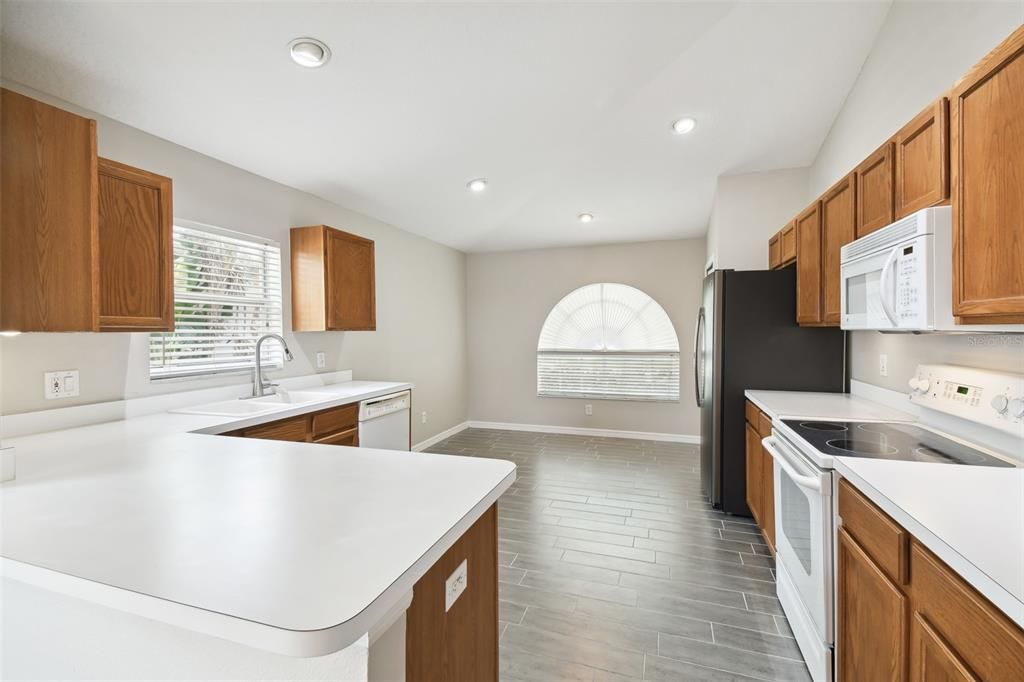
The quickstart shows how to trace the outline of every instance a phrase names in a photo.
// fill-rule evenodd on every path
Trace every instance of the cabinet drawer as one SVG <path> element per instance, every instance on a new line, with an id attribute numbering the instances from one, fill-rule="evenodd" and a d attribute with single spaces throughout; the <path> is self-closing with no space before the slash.
<path id="1" fill-rule="evenodd" d="M 269 423 L 245 429 L 242 433 L 246 438 L 253 438 L 305 442 L 309 441 L 309 416 L 300 416 Z"/>
<path id="2" fill-rule="evenodd" d="M 762 412 L 758 412 L 758 419 L 757 428 L 760 435 L 763 438 L 770 436 L 772 431 L 772 421 L 770 417 Z"/>
<path id="3" fill-rule="evenodd" d="M 747 400 L 745 404 L 745 415 L 746 421 L 752 425 L 756 430 L 759 426 L 759 420 L 760 410 L 751 401 Z"/>
<path id="4" fill-rule="evenodd" d="M 318 439 L 326 435 L 348 430 L 356 427 L 358 422 L 358 413 L 359 407 L 358 403 L 352 403 L 313 414 L 312 420 L 312 431 L 314 439 Z"/>
<path id="5" fill-rule="evenodd" d="M 857 541 L 872 558 L 889 576 L 900 584 L 906 584 L 908 579 L 909 547 L 909 534 L 900 526 L 845 480 L 839 482 L 839 514 L 842 519 L 842 525 Z"/>
<path id="6" fill-rule="evenodd" d="M 336 445 L 358 447 L 359 443 L 358 434 L 358 427 L 318 438 L 314 442 L 320 444 Z"/>
<path id="7" fill-rule="evenodd" d="M 942 643 L 948 651 L 948 667 L 966 667 L 979 679 L 991 682 L 1018 681 L 1024 679 L 1024 631 L 979 594 L 940 560 L 915 541 L 911 549 L 912 598 L 915 617 L 932 631 L 932 637 Z M 912 669 L 925 669 L 924 652 L 919 647 L 912 650 Z"/>

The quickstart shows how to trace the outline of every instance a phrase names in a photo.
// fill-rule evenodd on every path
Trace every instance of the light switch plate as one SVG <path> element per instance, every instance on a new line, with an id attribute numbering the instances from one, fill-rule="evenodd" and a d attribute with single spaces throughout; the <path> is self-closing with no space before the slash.
<path id="1" fill-rule="evenodd" d="M 68 398 L 78 396 L 80 392 L 79 374 L 79 370 L 65 370 L 44 373 L 44 396 L 47 400 Z"/>
<path id="2" fill-rule="evenodd" d="M 593 414 L 593 408 L 592 404 L 586 404 L 585 407 L 585 415 L 590 416 L 594 415 Z"/>
<path id="3" fill-rule="evenodd" d="M 316 352 L 316 369 L 324 369 L 326 366 L 326 360 L 324 352 Z"/>
<path id="4" fill-rule="evenodd" d="M 879 372 L 880 376 L 884 377 L 888 376 L 888 359 L 887 354 L 879 354 Z"/>
<path id="5" fill-rule="evenodd" d="M 454 572 L 447 578 L 445 586 L 445 610 L 447 613 L 465 590 L 468 584 L 468 560 L 463 560 Z"/>

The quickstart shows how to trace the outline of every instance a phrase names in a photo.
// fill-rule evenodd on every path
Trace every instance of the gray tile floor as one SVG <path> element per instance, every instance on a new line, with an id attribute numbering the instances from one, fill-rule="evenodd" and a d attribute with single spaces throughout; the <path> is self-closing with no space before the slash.
<path id="1" fill-rule="evenodd" d="M 539 682 L 550 680 L 581 682 L 767 680 L 805 680 L 810 679 L 775 594 L 774 561 L 752 521 L 715 512 L 701 495 L 697 446 L 659 442 L 492 430 L 469 429 L 430 448 L 434 452 L 507 459 L 518 464 L 518 480 L 499 502 L 501 682 Z"/>

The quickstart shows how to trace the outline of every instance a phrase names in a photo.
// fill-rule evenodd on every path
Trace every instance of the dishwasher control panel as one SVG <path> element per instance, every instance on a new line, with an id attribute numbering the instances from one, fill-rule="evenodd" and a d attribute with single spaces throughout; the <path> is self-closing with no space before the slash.
<path id="1" fill-rule="evenodd" d="M 404 392 L 380 397 L 364 401 L 360 403 L 359 420 L 364 421 L 373 419 L 384 416 L 391 413 L 411 409 L 411 394 L 407 391 Z"/>

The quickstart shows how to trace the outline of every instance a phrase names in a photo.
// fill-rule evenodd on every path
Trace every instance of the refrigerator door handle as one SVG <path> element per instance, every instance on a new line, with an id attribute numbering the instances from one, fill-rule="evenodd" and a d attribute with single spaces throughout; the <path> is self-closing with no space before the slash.
<path id="1" fill-rule="evenodd" d="M 702 306 L 699 310 L 695 331 L 694 350 L 694 385 L 696 402 L 698 407 L 703 407 L 702 377 L 704 376 L 703 359 L 702 351 L 704 346 L 705 320 L 705 311 Z"/>

